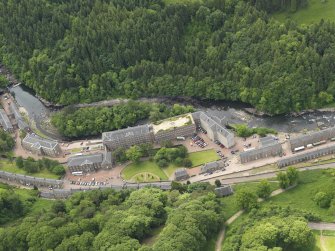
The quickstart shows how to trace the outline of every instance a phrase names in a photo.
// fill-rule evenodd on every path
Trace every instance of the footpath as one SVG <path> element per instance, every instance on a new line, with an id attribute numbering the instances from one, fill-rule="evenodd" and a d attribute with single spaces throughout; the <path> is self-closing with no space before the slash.
<path id="1" fill-rule="evenodd" d="M 231 224 L 239 217 L 244 213 L 244 210 L 240 210 L 228 219 L 224 224 L 219 234 L 218 238 L 216 242 L 215 251 L 221 251 L 222 247 L 222 244 L 225 236 L 225 232 L 226 226 L 228 226 Z M 295 187 L 296 186 L 292 186 L 286 189 L 278 189 L 272 192 L 270 196 L 271 197 L 273 197 L 282 193 L 286 191 Z M 259 202 L 265 201 L 262 199 L 258 199 L 258 203 Z M 334 227 L 335 229 L 335 225 L 334 223 Z"/>

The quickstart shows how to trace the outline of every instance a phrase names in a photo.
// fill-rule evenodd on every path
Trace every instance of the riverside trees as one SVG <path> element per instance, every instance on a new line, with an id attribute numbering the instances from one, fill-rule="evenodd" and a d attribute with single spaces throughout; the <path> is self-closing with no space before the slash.
<path id="1" fill-rule="evenodd" d="M 161 119 L 194 111 L 193 106 L 186 106 L 175 104 L 171 107 L 164 104 L 150 103 L 130 101 L 131 102 L 124 103 L 110 107 L 95 107 L 75 109 L 70 107 L 54 114 L 52 118 L 52 122 L 63 136 L 74 138 L 88 136 L 97 135 L 105 131 L 109 131 L 123 128 L 134 125 L 141 120 L 148 119 L 151 121 L 156 121 Z"/>

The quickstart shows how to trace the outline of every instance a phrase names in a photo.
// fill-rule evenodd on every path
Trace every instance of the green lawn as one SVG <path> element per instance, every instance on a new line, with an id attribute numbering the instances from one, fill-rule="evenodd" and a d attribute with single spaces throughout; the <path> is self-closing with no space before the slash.
<path id="1" fill-rule="evenodd" d="M 335 21 L 335 0 L 328 0 L 324 3 L 321 3 L 321 0 L 310 0 L 308 1 L 309 3 L 307 8 L 305 8 L 301 9 L 294 13 L 289 13 L 289 11 L 282 12 L 274 14 L 273 17 L 278 20 L 282 22 L 283 22 L 288 19 L 291 19 L 295 21 L 300 24 L 307 24 L 316 23 L 320 21 L 321 19 Z"/>
<path id="2" fill-rule="evenodd" d="M 328 222 L 333 222 L 335 219 L 333 213 L 328 209 L 323 209 L 316 205 L 313 199 L 316 193 L 323 190 L 334 183 L 333 177 L 329 173 L 329 171 L 321 170 L 314 170 L 312 171 L 305 171 L 300 173 L 300 182 L 298 186 L 281 194 L 270 199 L 268 203 L 283 206 L 288 206 L 299 209 L 309 211 L 318 215 L 323 221 Z"/>
<path id="3" fill-rule="evenodd" d="M 234 194 L 230 196 L 224 197 L 220 199 L 223 205 L 222 208 L 224 213 L 225 219 L 225 220 L 229 218 L 239 211 L 240 210 L 236 203 L 236 192 L 242 189 L 247 189 L 247 190 L 252 192 L 256 192 L 258 184 L 258 182 L 254 182 L 252 183 L 245 183 L 237 184 L 233 186 Z M 272 192 L 273 191 L 279 188 L 278 183 L 274 182 L 270 182 L 271 188 Z"/>
<path id="4" fill-rule="evenodd" d="M 200 166 L 201 165 L 205 163 L 210 162 L 217 160 L 221 159 L 220 158 L 216 152 L 212 149 L 210 150 L 201 151 L 199 152 L 189 153 L 189 158 L 192 162 L 192 167 Z"/>
<path id="5" fill-rule="evenodd" d="M 314 251 L 327 251 L 334 250 L 335 248 L 335 232 L 329 231 L 324 231 L 322 232 L 323 236 L 322 235 L 323 241 L 323 246 L 321 243 L 321 232 L 319 231 L 313 231 L 315 237 L 316 243 L 315 241 L 315 246 L 313 250 Z"/>
<path id="6" fill-rule="evenodd" d="M 49 210 L 54 202 L 53 200 L 49 200 L 37 197 L 36 192 L 35 190 L 29 189 L 25 189 L 10 187 L 12 186 L 2 183 L 0 183 L 0 192 L 5 191 L 9 189 L 12 189 L 15 193 L 19 195 L 21 199 L 23 199 L 24 203 L 27 203 L 29 199 L 35 198 L 36 199 L 31 206 L 30 202 L 29 204 L 28 211 L 26 215 L 25 216 L 41 214 L 42 210 Z M 18 219 L 14 219 L 14 220 L 4 225 L 4 226 L 8 226 L 15 225 Z"/>
<path id="7" fill-rule="evenodd" d="M 158 177 L 162 180 L 167 180 L 173 174 L 176 169 L 181 168 L 171 163 L 168 167 L 161 168 L 153 161 L 147 161 L 143 161 L 137 164 L 132 163 L 125 168 L 122 172 L 122 177 L 127 180 L 131 180 L 139 182 L 150 181 L 157 181 L 154 178 L 146 179 L 148 172 Z M 189 158 L 192 162 L 192 167 L 198 166 L 208 162 L 214 161 L 220 159 L 216 152 L 213 150 L 204 150 L 206 151 L 195 152 L 189 154 Z"/>
<path id="8" fill-rule="evenodd" d="M 147 160 L 149 161 L 143 161 L 139 163 L 132 163 L 125 168 L 122 172 L 121 174 L 123 178 L 127 180 L 131 180 L 133 177 L 133 176 L 137 175 L 141 173 L 151 173 L 157 176 L 162 180 L 167 180 L 168 178 L 167 176 L 161 168 L 157 166 L 155 162 L 151 161 Z"/>
<path id="9" fill-rule="evenodd" d="M 8 172 L 26 175 L 42 178 L 59 179 L 59 176 L 50 172 L 46 169 L 43 170 L 37 173 L 27 173 L 25 170 L 17 168 L 15 164 L 15 162 L 11 162 L 7 160 L 0 160 L 0 170 Z"/>

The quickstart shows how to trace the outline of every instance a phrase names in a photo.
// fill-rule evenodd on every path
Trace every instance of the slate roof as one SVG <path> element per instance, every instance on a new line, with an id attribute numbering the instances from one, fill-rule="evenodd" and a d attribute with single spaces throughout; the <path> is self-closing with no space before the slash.
<path id="1" fill-rule="evenodd" d="M 31 144 L 31 146 L 38 149 L 41 148 L 54 149 L 58 144 L 58 142 L 42 138 L 36 135 L 31 134 L 27 134 L 25 138 L 24 137 L 23 142 L 30 144 Z"/>
<path id="2" fill-rule="evenodd" d="M 282 149 L 282 145 L 278 142 L 276 144 L 272 144 L 267 146 L 254 149 L 246 151 L 240 153 L 240 157 L 247 157 L 256 155 L 262 153 L 270 152 L 275 149 L 276 150 Z"/>
<path id="3" fill-rule="evenodd" d="M 322 147 L 324 148 L 319 149 L 309 152 L 302 153 L 293 155 L 289 157 L 284 158 L 277 161 L 277 165 L 280 167 L 286 166 L 289 165 L 294 162 L 299 162 L 316 158 L 320 156 L 321 156 L 333 153 L 335 150 L 335 145 L 331 145 L 333 146 Z"/>
<path id="4" fill-rule="evenodd" d="M 103 163 L 107 164 L 111 164 L 112 162 L 112 152 L 108 151 L 105 151 L 104 156 Z"/>
<path id="5" fill-rule="evenodd" d="M 223 126 L 221 125 L 216 121 L 203 112 L 201 112 L 200 117 L 201 120 L 205 121 L 212 130 L 218 132 L 216 133 L 220 133 L 226 137 L 231 136 L 233 136 L 233 133 L 228 130 Z"/>
<path id="6" fill-rule="evenodd" d="M 4 129 L 4 130 L 8 131 L 6 130 L 12 130 L 13 128 L 12 124 L 11 124 L 9 119 L 7 115 L 3 109 L 0 109 L 0 122 L 2 126 Z"/>
<path id="7" fill-rule="evenodd" d="M 12 102 L 11 102 L 9 107 L 11 112 L 12 112 L 18 124 L 19 129 L 24 130 L 29 127 L 24 120 L 21 115 L 16 105 Z"/>
<path id="8" fill-rule="evenodd" d="M 104 155 L 101 153 L 97 153 L 99 154 L 94 154 L 78 156 L 74 156 L 69 158 L 68 161 L 68 165 L 69 167 L 73 166 L 77 166 L 90 165 L 97 163 L 102 163 L 104 159 Z"/>
<path id="9" fill-rule="evenodd" d="M 175 178 L 184 177 L 189 176 L 186 170 L 186 168 L 180 168 L 176 170 L 174 174 L 175 174 Z"/>
<path id="10" fill-rule="evenodd" d="M 215 188 L 215 193 L 219 196 L 227 196 L 233 194 L 234 191 L 233 190 L 231 186 L 221 186 L 223 187 L 219 187 Z"/>
<path id="11" fill-rule="evenodd" d="M 205 164 L 201 167 L 201 171 L 202 173 L 210 171 L 219 169 L 224 167 L 224 163 L 221 161 L 215 161 L 213 162 L 209 162 Z"/>
<path id="12" fill-rule="evenodd" d="M 260 145 L 261 143 L 262 147 L 264 147 L 278 143 L 276 139 L 272 136 L 265 136 L 267 137 L 263 137 L 259 139 L 260 141 Z"/>
<path id="13" fill-rule="evenodd" d="M 32 182 L 37 182 L 46 183 L 54 185 L 59 185 L 63 184 L 63 181 L 61 180 L 49 179 L 45 178 L 41 178 L 29 176 L 24 175 L 20 174 L 16 174 L 8 172 L 2 171 L 0 171 L 0 177 L 7 178 L 17 179 L 23 181 L 27 183 Z"/>
<path id="14" fill-rule="evenodd" d="M 141 125 L 118 130 L 109 132 L 104 132 L 102 135 L 103 142 L 104 141 L 113 141 L 122 140 L 128 137 L 132 137 L 132 136 L 149 134 L 150 132 L 150 127 L 147 123 L 146 125 Z"/>
<path id="15" fill-rule="evenodd" d="M 335 137 L 335 127 L 331 127 L 320 131 L 312 132 L 311 132 L 308 134 L 293 138 L 290 139 L 290 144 L 292 149 L 297 147 L 306 146 L 309 144 L 316 143 L 321 141 L 330 139 L 334 137 Z"/>

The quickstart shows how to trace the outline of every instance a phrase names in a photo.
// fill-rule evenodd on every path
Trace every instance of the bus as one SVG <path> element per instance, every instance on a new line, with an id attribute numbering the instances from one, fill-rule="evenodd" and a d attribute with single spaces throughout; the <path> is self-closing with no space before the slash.
<path id="1" fill-rule="evenodd" d="M 304 150 L 306 148 L 303 146 L 295 148 L 294 147 L 294 152 L 296 152 Z"/>
<path id="2" fill-rule="evenodd" d="M 316 146 L 326 143 L 326 140 L 322 140 L 324 141 L 320 141 L 312 144 L 314 145 L 312 146 Z"/>
<path id="3" fill-rule="evenodd" d="M 72 172 L 72 175 L 77 176 L 82 176 L 83 174 L 83 172 L 82 171 L 78 171 L 76 172 Z"/>

